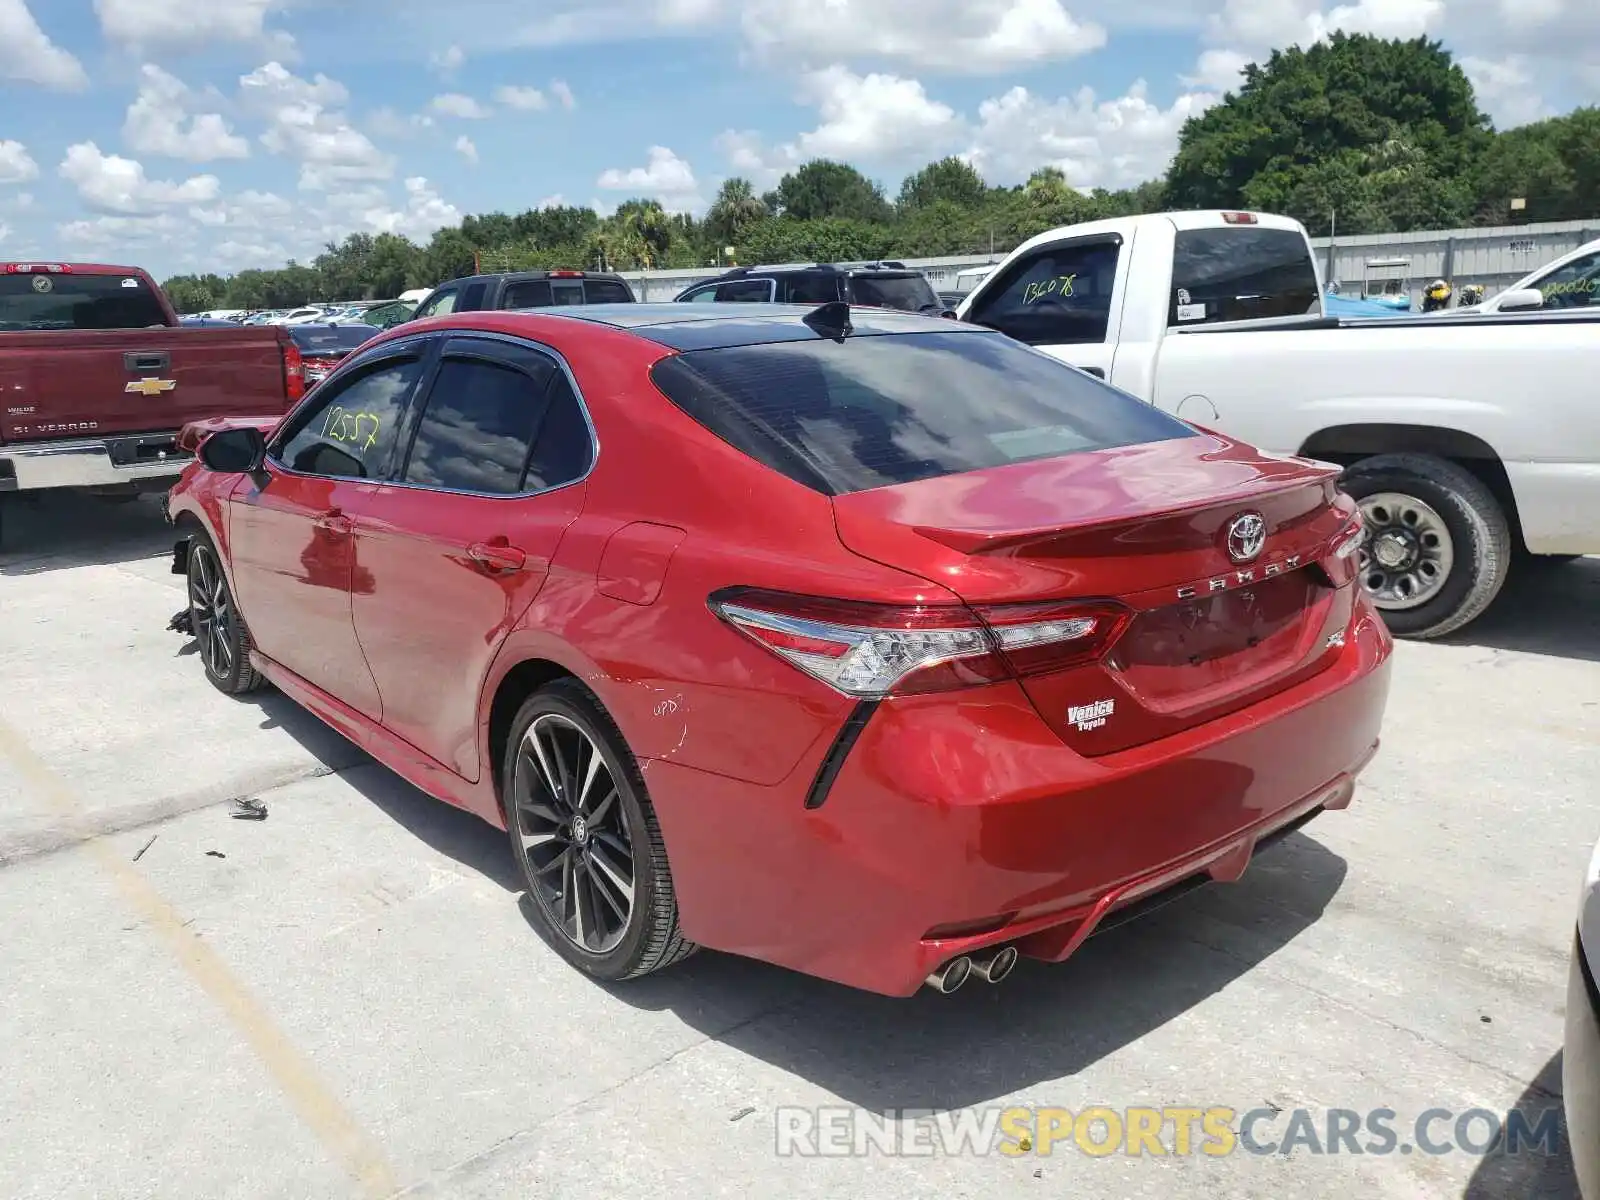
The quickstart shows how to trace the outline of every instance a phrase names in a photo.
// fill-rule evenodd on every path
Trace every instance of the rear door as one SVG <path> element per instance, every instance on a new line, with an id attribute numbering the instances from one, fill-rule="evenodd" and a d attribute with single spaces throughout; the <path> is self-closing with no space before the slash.
<path id="1" fill-rule="evenodd" d="M 471 781 L 481 774 L 477 743 L 479 690 L 502 640 L 544 585 L 563 533 L 582 510 L 585 478 L 595 455 L 590 428 L 569 374 L 555 355 L 529 344 L 487 337 L 451 336 L 416 417 L 393 482 L 377 488 L 353 511 L 355 568 L 372 586 L 354 589 L 353 610 L 356 633 L 381 695 L 385 726 L 425 753 Z"/>
<path id="2" fill-rule="evenodd" d="M 967 321 L 994 329 L 1102 379 L 1110 378 L 1120 327 L 1120 302 L 1125 290 L 1129 251 L 1121 235 L 1113 233 L 1063 239 L 1038 247 L 1011 263 L 1000 278 L 986 280 L 966 316 Z"/>

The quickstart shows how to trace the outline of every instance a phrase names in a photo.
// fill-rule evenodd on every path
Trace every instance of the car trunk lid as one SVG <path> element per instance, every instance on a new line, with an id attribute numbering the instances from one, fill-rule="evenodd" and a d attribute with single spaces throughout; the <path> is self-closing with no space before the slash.
<path id="1" fill-rule="evenodd" d="M 1103 657 L 1055 670 L 1024 674 L 1022 684 L 1045 720 L 1073 747 L 1088 755 L 1113 752 L 1190 728 L 1283 689 L 1329 665 L 1352 612 L 1348 570 L 1328 565 L 1351 534 L 1355 506 L 1336 492 L 1337 467 L 1297 458 L 1264 454 L 1219 435 L 1200 435 L 1020 463 L 841 495 L 834 502 L 840 537 L 852 551 L 939 583 L 974 607 L 1058 601 L 1114 601 L 1128 609 L 1127 626 Z"/>

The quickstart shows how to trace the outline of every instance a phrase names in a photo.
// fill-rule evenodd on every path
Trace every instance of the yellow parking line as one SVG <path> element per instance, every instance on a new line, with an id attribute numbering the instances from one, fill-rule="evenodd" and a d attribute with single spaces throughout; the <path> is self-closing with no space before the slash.
<path id="1" fill-rule="evenodd" d="M 179 913 L 144 876 L 104 839 L 90 838 L 83 846 L 113 878 L 126 900 L 162 938 L 188 976 L 217 1003 L 252 1049 L 306 1126 L 369 1197 L 385 1197 L 398 1191 L 398 1180 L 380 1148 L 320 1078 L 311 1064 L 212 947 L 186 928 Z M 85 808 L 58 774 L 43 761 L 14 729 L 0 719 L 0 753 L 63 817 L 80 822 Z"/>

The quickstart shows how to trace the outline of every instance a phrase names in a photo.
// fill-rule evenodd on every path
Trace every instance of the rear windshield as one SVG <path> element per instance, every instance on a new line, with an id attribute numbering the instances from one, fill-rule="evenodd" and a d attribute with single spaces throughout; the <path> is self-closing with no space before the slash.
<path id="1" fill-rule="evenodd" d="M 634 297 L 629 288 L 619 281 L 602 279 L 586 279 L 585 290 L 588 303 L 593 304 L 626 303 L 634 301 Z"/>
<path id="2" fill-rule="evenodd" d="M 715 434 L 762 463 L 807 486 L 835 495 L 1054 456 L 1194 436 L 1190 427 L 1131 396 L 1002 335 L 990 331 L 853 336 L 840 343 L 822 339 L 692 351 L 665 358 L 651 370 L 657 387 L 676 405 Z"/>
<path id="3" fill-rule="evenodd" d="M 378 328 L 364 324 L 332 326 L 311 325 L 287 326 L 288 332 L 303 354 L 324 354 L 348 352 L 360 346 L 379 332 Z"/>
<path id="4" fill-rule="evenodd" d="M 131 329 L 168 325 L 168 319 L 151 288 L 137 276 L 37 273 L 0 275 L 0 332 L 43 330 L 98 330 Z"/>
<path id="5" fill-rule="evenodd" d="M 1308 244 L 1298 231 L 1230 226 L 1223 228 L 1182 230 L 1177 233 L 1168 325 L 1181 327 L 1228 321 L 1302 315 L 1319 310 L 1319 296 L 1315 269 Z"/>
<path id="6" fill-rule="evenodd" d="M 891 308 L 915 312 L 935 312 L 944 310 L 926 277 L 919 274 L 895 276 L 883 276 L 876 274 L 857 274 L 852 277 L 852 294 L 854 302 L 861 305 Z"/>

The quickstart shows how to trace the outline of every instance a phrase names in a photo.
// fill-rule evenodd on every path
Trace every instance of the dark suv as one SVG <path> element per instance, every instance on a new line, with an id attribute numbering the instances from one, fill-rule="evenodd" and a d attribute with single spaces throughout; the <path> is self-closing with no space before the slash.
<path id="1" fill-rule="evenodd" d="M 813 305 L 843 300 L 853 305 L 883 307 L 933 315 L 954 315 L 949 306 L 943 303 L 923 274 L 900 263 L 891 261 L 852 265 L 826 264 L 790 264 L 734 268 L 713 280 L 693 285 L 675 297 L 675 302 L 700 303 L 724 302 L 789 303 Z"/>
<path id="2" fill-rule="evenodd" d="M 471 276 L 453 279 L 439 286 L 418 305 L 412 319 L 443 315 L 453 312 L 526 309 L 591 304 L 635 302 L 636 298 L 626 280 L 618 274 L 565 270 L 536 270 Z"/>

